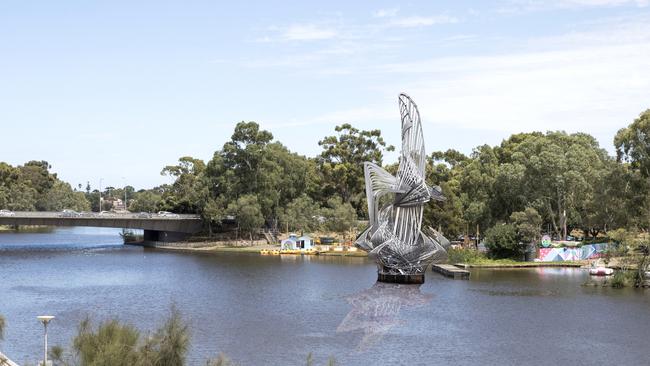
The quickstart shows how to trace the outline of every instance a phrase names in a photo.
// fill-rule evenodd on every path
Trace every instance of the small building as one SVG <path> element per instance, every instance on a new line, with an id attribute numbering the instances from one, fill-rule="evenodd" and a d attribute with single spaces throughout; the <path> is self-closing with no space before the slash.
<path id="1" fill-rule="evenodd" d="M 301 250 L 303 249 L 308 250 L 314 248 L 314 240 L 310 237 L 306 235 L 299 237 L 295 234 L 291 233 L 289 237 L 281 242 L 281 249 L 285 250 Z"/>
<path id="2" fill-rule="evenodd" d="M 298 248 L 297 245 L 298 238 L 296 234 L 290 233 L 289 238 L 285 239 L 281 242 L 281 249 L 284 250 L 295 250 Z"/>
<path id="3" fill-rule="evenodd" d="M 312 238 L 306 235 L 304 235 L 299 238 L 296 240 L 297 249 L 313 249 L 314 245 L 314 242 Z"/>

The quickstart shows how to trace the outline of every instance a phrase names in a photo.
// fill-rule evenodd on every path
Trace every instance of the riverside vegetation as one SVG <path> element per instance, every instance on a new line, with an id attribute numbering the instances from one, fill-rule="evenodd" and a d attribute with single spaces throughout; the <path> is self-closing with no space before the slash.
<path id="1" fill-rule="evenodd" d="M 172 306 L 168 317 L 160 327 L 152 333 L 145 335 L 131 324 L 123 323 L 116 319 L 107 320 L 94 327 L 89 317 L 82 321 L 79 325 L 77 334 L 73 340 L 71 350 L 67 350 L 60 346 L 54 346 L 49 350 L 48 355 L 54 366 L 182 366 L 187 364 L 186 355 L 191 343 L 189 327 L 176 307 Z M 236 366 L 225 354 L 219 354 L 216 358 L 205 361 L 204 366 Z M 4 318 L 0 315 L 0 342 L 3 338 L 5 324 Z M 309 353 L 306 359 L 306 366 L 314 366 L 313 356 Z M 327 362 L 328 366 L 336 365 L 335 359 L 331 356 Z M 0 366 L 4 363 L 0 358 Z"/>
<path id="2" fill-rule="evenodd" d="M 618 229 L 634 234 L 650 230 L 650 110 L 646 110 L 634 121 L 619 131 L 614 140 L 615 156 L 611 156 L 587 133 L 537 132 L 514 134 L 497 146 L 480 145 L 469 156 L 454 150 L 435 151 L 427 157 L 427 182 L 440 185 L 447 201 L 426 205 L 423 225 L 441 228 L 447 237 L 469 236 L 484 237 L 492 255 L 501 258 L 520 258 L 523 248 L 520 244 L 538 241 L 542 230 L 561 240 L 576 230 L 586 239 L 594 239 Z M 219 230 L 225 218 L 236 217 L 238 232 L 251 239 L 260 228 L 307 232 L 320 230 L 335 232 L 354 232 L 360 220 L 367 218 L 362 163 L 369 160 L 394 173 L 398 164 L 383 164 L 384 153 L 394 149 L 384 141 L 380 130 L 360 130 L 349 124 L 337 126 L 334 134 L 319 141 L 322 150 L 319 155 L 309 158 L 293 152 L 254 122 L 239 122 L 230 138 L 207 162 L 190 156 L 181 157 L 177 164 L 164 167 L 161 173 L 174 178 L 174 183 L 137 191 L 128 186 L 123 189 L 108 187 L 102 193 L 108 205 L 111 197 L 123 197 L 126 190 L 130 210 L 136 212 L 161 210 L 202 215 L 208 236 Z M 78 184 L 74 187 L 59 180 L 49 169 L 47 162 L 32 161 L 16 167 L 0 163 L 0 207 L 15 210 L 99 209 L 99 191 Z"/>

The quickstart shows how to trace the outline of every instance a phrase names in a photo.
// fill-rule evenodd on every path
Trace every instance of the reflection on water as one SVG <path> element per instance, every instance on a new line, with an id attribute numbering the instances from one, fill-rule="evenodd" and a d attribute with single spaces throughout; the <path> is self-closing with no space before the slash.
<path id="1" fill-rule="evenodd" d="M 348 297 L 346 299 L 353 307 L 337 328 L 337 332 L 363 331 L 363 335 L 357 347 L 357 351 L 364 351 L 376 343 L 392 328 L 403 323 L 400 317 L 401 308 L 420 307 L 430 302 L 434 295 L 421 293 L 419 285 L 405 285 L 377 282 L 370 288 Z"/>

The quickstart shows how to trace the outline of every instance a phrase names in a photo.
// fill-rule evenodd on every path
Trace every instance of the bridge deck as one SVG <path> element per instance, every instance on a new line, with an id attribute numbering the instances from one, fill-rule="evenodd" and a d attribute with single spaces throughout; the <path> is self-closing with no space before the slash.
<path id="1" fill-rule="evenodd" d="M 80 216 L 68 217 L 58 212 L 14 212 L 13 216 L 0 216 L 0 225 L 34 225 L 57 226 L 78 226 L 107 227 L 164 231 L 184 233 L 196 233 L 202 230 L 202 221 L 198 215 L 178 215 L 178 217 L 168 217 L 157 215 L 153 215 L 150 217 L 140 217 L 139 214 L 128 213 L 120 214 L 102 215 L 95 213 L 88 213 Z"/>

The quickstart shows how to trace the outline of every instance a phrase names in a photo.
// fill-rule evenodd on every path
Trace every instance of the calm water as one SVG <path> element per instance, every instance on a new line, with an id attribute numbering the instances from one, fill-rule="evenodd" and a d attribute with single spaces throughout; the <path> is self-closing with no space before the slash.
<path id="1" fill-rule="evenodd" d="M 48 234 L 0 234 L 0 312 L 7 320 L 6 337 L 0 349 L 20 363 L 36 361 L 41 352 L 42 327 L 34 317 L 43 313 L 57 316 L 50 328 L 50 344 L 69 345 L 79 322 L 87 315 L 99 320 L 115 316 L 146 329 L 154 329 L 165 316 L 171 303 L 176 303 L 191 325 L 193 342 L 190 354 L 190 364 L 198 364 L 222 352 L 242 365 L 304 365 L 307 353 L 313 352 L 316 364 L 324 364 L 328 356 L 334 355 L 340 365 L 425 365 L 446 364 L 467 365 L 486 364 L 519 365 L 598 364 L 637 365 L 650 364 L 650 291 L 605 289 L 579 286 L 589 278 L 585 271 L 574 269 L 501 270 L 473 271 L 471 281 L 453 281 L 428 272 L 426 283 L 420 287 L 376 284 L 375 266 L 361 258 L 288 257 L 233 254 L 203 255 L 162 252 L 121 245 L 117 229 L 63 228 Z"/>

